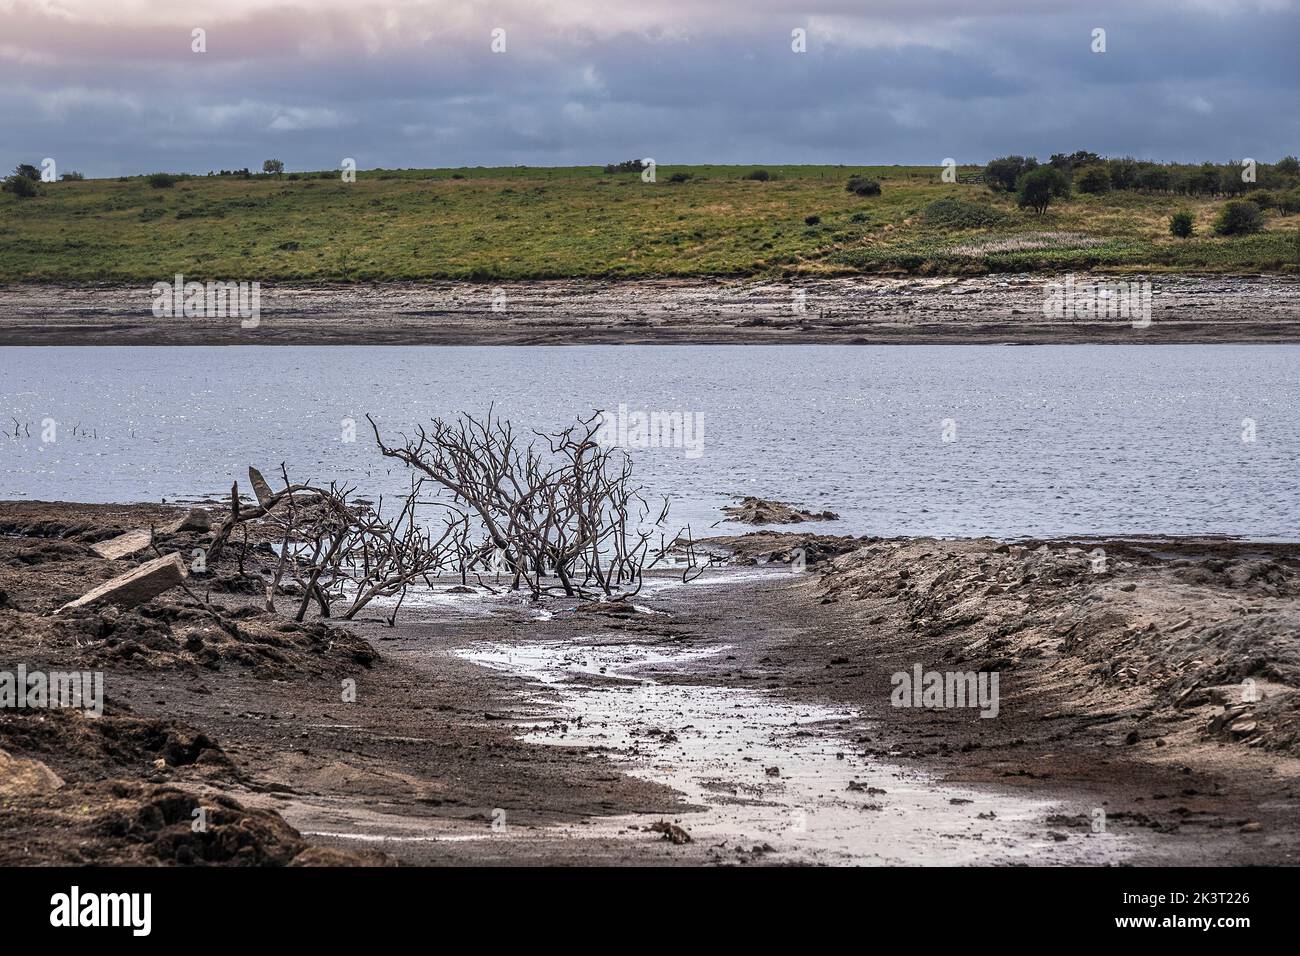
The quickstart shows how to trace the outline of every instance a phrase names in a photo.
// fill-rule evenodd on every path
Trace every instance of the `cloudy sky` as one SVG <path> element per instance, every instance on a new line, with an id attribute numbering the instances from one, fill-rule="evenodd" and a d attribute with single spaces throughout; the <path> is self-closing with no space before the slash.
<path id="1" fill-rule="evenodd" d="M 946 156 L 973 163 L 1011 152 L 1039 155 L 1084 148 L 1107 154 L 1185 161 L 1250 157 L 1269 162 L 1300 148 L 1300 0 L 518 0 L 0 0 L 0 167 L 55 157 L 59 168 L 96 176 L 259 166 L 268 156 L 282 159 L 290 170 L 334 168 L 348 155 L 362 167 L 595 164 L 648 155 L 661 163 L 940 163 Z M 806 31 L 806 53 L 791 50 L 794 29 Z M 206 31 L 206 52 L 192 52 L 194 29 Z M 1105 53 L 1092 52 L 1096 29 L 1105 29 Z M 504 30 L 504 53 L 491 50 L 496 29 Z"/>

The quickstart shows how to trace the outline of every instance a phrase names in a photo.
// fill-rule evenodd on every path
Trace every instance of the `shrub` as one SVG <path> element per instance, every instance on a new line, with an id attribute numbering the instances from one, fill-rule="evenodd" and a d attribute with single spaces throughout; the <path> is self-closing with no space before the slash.
<path id="1" fill-rule="evenodd" d="M 814 226 L 820 224 L 821 220 L 820 215 L 810 215 L 805 217 L 804 221 L 807 226 Z"/>
<path id="2" fill-rule="evenodd" d="M 84 174 L 74 171 L 70 171 L 60 175 L 60 181 L 84 181 Z"/>
<path id="3" fill-rule="evenodd" d="M 1033 169 L 1022 176 L 1017 187 L 1018 194 L 1017 199 L 1020 208 L 1033 208 L 1038 215 L 1044 214 L 1051 201 L 1056 198 L 1067 198 L 1069 194 L 1069 181 L 1057 167 L 1045 166 Z"/>
<path id="4" fill-rule="evenodd" d="M 1283 175 L 1291 176 L 1300 174 L 1300 160 L 1293 156 L 1288 155 L 1282 158 L 1274 167 L 1275 171 Z"/>
<path id="5" fill-rule="evenodd" d="M 1076 176 L 1075 183 L 1080 192 L 1091 194 L 1099 194 L 1108 192 L 1111 186 L 1110 174 L 1105 167 L 1098 165 L 1093 165 L 1081 169 Z"/>
<path id="6" fill-rule="evenodd" d="M 626 172 L 640 172 L 644 167 L 642 160 L 637 159 L 623 161 L 615 164 L 609 164 L 603 167 L 604 173 L 608 174 Z"/>
<path id="7" fill-rule="evenodd" d="M 685 172 L 674 172 L 669 178 L 669 183 L 682 183 L 686 182 L 692 178 L 693 174 Z"/>
<path id="8" fill-rule="evenodd" d="M 856 212 L 850 217 L 850 221 L 854 223 L 864 223 L 869 221 L 869 218 L 867 214 L 863 212 Z"/>
<path id="9" fill-rule="evenodd" d="M 147 177 L 148 185 L 156 189 L 170 188 L 174 187 L 179 178 L 175 176 L 167 173 L 155 173 Z"/>
<path id="10" fill-rule="evenodd" d="M 1263 225 L 1263 213 L 1255 203 L 1239 200 L 1227 202 L 1214 224 L 1214 231 L 1220 235 L 1245 235 L 1259 232 Z"/>
<path id="11" fill-rule="evenodd" d="M 1300 212 L 1300 187 L 1288 193 L 1283 194 L 1278 197 L 1278 209 L 1284 213 L 1295 213 Z"/>
<path id="12" fill-rule="evenodd" d="M 881 194 L 881 186 L 877 181 L 861 176 L 851 176 L 846 186 L 846 190 L 860 196 L 877 196 Z"/>
<path id="13" fill-rule="evenodd" d="M 1193 214 L 1187 210 L 1180 210 L 1171 217 L 1170 224 L 1170 233 L 1174 236 L 1181 238 L 1190 238 L 1194 233 L 1194 221 Z"/>
<path id="14" fill-rule="evenodd" d="M 1278 203 L 1277 197 L 1270 191 L 1263 189 L 1257 189 L 1249 192 L 1246 197 L 1246 200 L 1255 204 L 1262 210 L 1265 210 L 1276 207 Z"/>
<path id="15" fill-rule="evenodd" d="M 751 181 L 758 181 L 765 182 L 771 180 L 771 175 L 766 169 L 757 169 L 745 175 L 743 179 Z"/>
<path id="16" fill-rule="evenodd" d="M 8 192 L 21 199 L 34 197 L 39 193 L 36 184 L 28 177 L 15 173 L 5 179 L 0 187 L 0 191 Z"/>
<path id="17" fill-rule="evenodd" d="M 984 181 L 993 191 L 1014 192 L 1021 177 L 1038 166 L 1037 160 L 1033 157 L 1008 156 L 995 159 L 986 165 L 984 172 Z"/>
<path id="18" fill-rule="evenodd" d="M 983 228 L 995 225 L 1004 220 L 1005 216 L 998 210 L 987 204 L 967 201 L 956 197 L 945 197 L 929 204 L 923 211 L 923 218 L 928 223 L 949 229 Z"/>

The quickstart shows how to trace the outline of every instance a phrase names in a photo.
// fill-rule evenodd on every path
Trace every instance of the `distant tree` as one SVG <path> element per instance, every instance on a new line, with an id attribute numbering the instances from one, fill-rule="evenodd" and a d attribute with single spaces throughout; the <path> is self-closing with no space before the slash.
<path id="1" fill-rule="evenodd" d="M 1025 157 L 1014 155 L 994 159 L 987 164 L 984 171 L 984 182 L 995 191 L 1011 192 L 1015 190 L 1021 177 L 1039 165 L 1035 157 Z"/>
<path id="2" fill-rule="evenodd" d="M 1162 166 L 1154 165 L 1141 169 L 1137 174 L 1137 187 L 1146 190 L 1164 192 L 1171 190 L 1173 183 L 1170 171 Z"/>
<path id="3" fill-rule="evenodd" d="M 264 161 L 262 168 L 263 173 L 272 174 L 278 176 L 282 174 L 284 170 L 284 163 L 277 159 L 269 159 Z"/>
<path id="4" fill-rule="evenodd" d="M 1024 174 L 1019 181 L 1017 188 L 1017 200 L 1020 207 L 1034 209 L 1039 216 L 1043 215 L 1053 199 L 1069 197 L 1069 181 L 1062 171 L 1049 165 L 1036 168 Z"/>
<path id="5" fill-rule="evenodd" d="M 75 171 L 70 171 L 61 174 L 60 179 L 62 181 L 84 181 L 85 177 L 82 173 Z"/>
<path id="6" fill-rule="evenodd" d="M 30 164 L 20 164 L 15 167 L 13 175 L 28 179 L 33 182 L 39 182 L 41 177 L 40 170 L 36 167 Z"/>
<path id="7" fill-rule="evenodd" d="M 147 178 L 148 185 L 156 189 L 170 188 L 174 187 L 179 178 L 174 175 L 160 172 L 149 175 Z"/>
<path id="8" fill-rule="evenodd" d="M 1172 235 L 1182 238 L 1190 238 L 1194 233 L 1194 221 L 1193 214 L 1187 210 L 1180 210 L 1171 217 L 1170 224 L 1170 231 Z"/>
<path id="9" fill-rule="evenodd" d="M 4 179 L 0 186 L 0 190 L 14 195 L 20 199 L 31 198 L 38 195 L 38 189 L 34 181 L 23 175 L 16 173 Z"/>
<path id="10" fill-rule="evenodd" d="M 1282 158 L 1274 167 L 1275 171 L 1283 175 L 1292 176 L 1300 174 L 1300 160 L 1293 156 L 1288 155 Z"/>
<path id="11" fill-rule="evenodd" d="M 1098 194 L 1108 192 L 1111 186 L 1110 174 L 1106 167 L 1099 165 L 1092 165 L 1080 169 L 1075 176 L 1075 184 L 1081 193 Z"/>
<path id="12" fill-rule="evenodd" d="M 1054 154 L 1049 160 L 1049 164 L 1068 175 L 1078 168 L 1084 166 L 1099 164 L 1103 161 L 1098 154 L 1083 149 L 1070 154 Z"/>
<path id="13" fill-rule="evenodd" d="M 1137 162 L 1130 158 L 1107 160 L 1106 165 L 1109 175 L 1111 188 L 1118 190 L 1127 190 L 1136 188 L 1139 170 Z"/>
<path id="14" fill-rule="evenodd" d="M 1259 232 L 1263 225 L 1263 213 L 1255 203 L 1241 200 L 1227 202 L 1214 224 L 1214 231 L 1220 235 L 1245 235 Z"/>
<path id="15" fill-rule="evenodd" d="M 604 167 L 604 172 L 608 174 L 627 172 L 640 172 L 644 167 L 643 161 L 638 159 L 624 161 L 614 164 L 609 164 Z"/>
<path id="16" fill-rule="evenodd" d="M 1189 176 L 1187 183 L 1188 192 L 1194 195 L 1216 195 L 1221 191 L 1222 183 L 1222 177 L 1218 168 L 1211 164 L 1206 163 Z"/>

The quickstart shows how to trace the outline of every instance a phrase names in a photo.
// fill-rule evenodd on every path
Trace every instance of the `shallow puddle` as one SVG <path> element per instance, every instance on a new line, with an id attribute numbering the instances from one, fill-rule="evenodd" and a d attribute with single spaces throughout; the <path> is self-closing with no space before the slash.
<path id="1" fill-rule="evenodd" d="M 847 736 L 854 712 L 791 702 L 761 691 L 666 682 L 673 672 L 687 673 L 693 662 L 728 648 L 665 650 L 610 636 L 610 643 L 543 642 L 511 645 L 479 643 L 460 653 L 468 659 L 546 685 L 534 702 L 555 717 L 544 723 L 528 720 L 520 735 L 533 742 L 604 749 L 622 771 L 672 787 L 683 794 L 683 811 L 674 817 L 696 842 L 713 848 L 718 859 L 760 854 L 784 861 L 829 864 L 983 864 L 1015 861 L 1068 864 L 1120 862 L 1131 849 L 1123 837 L 1048 825 L 1050 814 L 1089 815 L 1090 807 L 1068 807 L 996 792 L 947 787 L 911 770 L 864 759 Z M 659 817 L 638 815 L 601 819 L 570 829 L 575 837 L 604 837 L 652 825 Z"/>

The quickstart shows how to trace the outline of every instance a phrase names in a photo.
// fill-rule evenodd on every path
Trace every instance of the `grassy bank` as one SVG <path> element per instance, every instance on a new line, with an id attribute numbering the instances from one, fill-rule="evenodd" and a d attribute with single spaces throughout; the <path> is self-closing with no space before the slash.
<path id="1" fill-rule="evenodd" d="M 942 183 L 937 167 L 768 166 L 768 181 L 745 178 L 759 166 L 660 167 L 656 183 L 644 183 L 636 172 L 607 173 L 598 167 L 369 171 L 344 184 L 336 173 L 261 177 L 215 176 L 184 178 L 168 188 L 154 188 L 146 177 L 45 183 L 33 199 L 0 194 L 0 281 L 158 281 L 180 272 L 197 279 L 320 280 L 514 279 L 595 277 L 832 275 L 859 272 L 965 273 L 1102 268 L 1118 271 L 1294 271 L 1300 268 L 1300 215 L 1270 211 L 1262 233 L 1220 238 L 1210 228 L 1225 199 L 1128 192 L 1080 194 L 1054 205 L 1041 217 L 979 183 Z M 939 219 L 926 208 L 946 196 L 991 209 L 993 223 L 975 228 Z M 1182 208 L 1195 214 L 1195 237 L 1178 240 L 1169 234 L 1169 217 Z M 854 173 L 879 180 L 879 196 L 858 196 L 844 187 Z M 979 174 L 973 167 L 958 171 L 964 179 Z"/>

